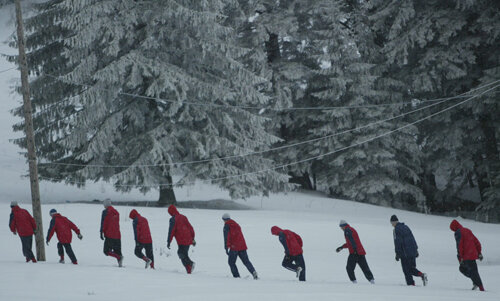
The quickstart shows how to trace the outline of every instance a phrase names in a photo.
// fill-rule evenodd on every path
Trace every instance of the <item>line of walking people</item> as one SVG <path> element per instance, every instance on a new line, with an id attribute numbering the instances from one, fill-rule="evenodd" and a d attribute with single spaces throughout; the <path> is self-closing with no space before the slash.
<path id="1" fill-rule="evenodd" d="M 400 261 L 407 285 L 415 286 L 414 276 L 422 278 L 422 282 L 425 287 L 428 281 L 427 274 L 420 271 L 416 268 L 416 260 L 419 256 L 418 246 L 412 232 L 408 226 L 398 220 L 397 215 L 391 215 L 390 222 L 394 228 L 393 232 L 395 253 L 395 260 Z M 472 280 L 473 290 L 477 289 L 485 291 L 478 271 L 476 260 L 483 260 L 481 244 L 470 229 L 463 227 L 457 220 L 453 220 L 450 225 L 455 237 L 460 272 Z M 228 263 L 233 277 L 239 278 L 240 276 L 236 263 L 238 256 L 255 280 L 259 276 L 248 256 L 246 243 L 240 225 L 226 213 L 222 217 L 224 224 L 223 230 L 224 248 L 228 258 Z M 195 232 L 187 217 L 179 213 L 176 206 L 172 205 L 167 209 L 170 216 L 167 244 L 169 250 L 174 237 L 178 245 L 177 253 L 188 274 L 193 272 L 195 264 L 189 257 L 189 248 L 196 245 Z M 366 252 L 356 230 L 345 221 L 341 220 L 338 227 L 344 232 L 345 243 L 335 249 L 338 254 L 344 249 L 349 249 L 346 270 L 350 281 L 357 283 L 354 270 L 358 264 L 367 280 L 374 285 L 375 281 L 366 259 Z M 306 281 L 306 269 L 303 254 L 303 242 L 301 236 L 292 231 L 273 226 L 270 234 L 277 236 L 284 249 L 285 255 L 282 262 L 283 267 L 295 273 L 299 281 Z M 121 237 L 118 211 L 112 206 L 110 201 L 106 199 L 103 203 L 105 208 L 101 216 L 100 236 L 104 243 L 103 251 L 105 255 L 113 257 L 117 260 L 118 266 L 122 267 L 124 257 L 121 251 Z M 77 264 L 77 260 L 71 246 L 72 236 L 72 231 L 76 233 L 79 240 L 83 238 L 78 227 L 67 218 L 58 213 L 55 209 L 50 209 L 51 220 L 46 239 L 47 246 L 55 232 L 59 241 L 57 245 L 60 263 L 64 263 L 64 249 L 73 264 Z M 15 200 L 11 205 L 12 210 L 9 222 L 10 230 L 21 237 L 23 254 L 28 262 L 37 263 L 32 251 L 32 237 L 36 228 L 35 221 L 28 211 L 20 208 Z M 134 254 L 145 262 L 145 268 L 154 268 L 154 258 L 152 240 L 148 221 L 134 209 L 130 211 L 129 217 L 132 221 L 135 243 Z"/>

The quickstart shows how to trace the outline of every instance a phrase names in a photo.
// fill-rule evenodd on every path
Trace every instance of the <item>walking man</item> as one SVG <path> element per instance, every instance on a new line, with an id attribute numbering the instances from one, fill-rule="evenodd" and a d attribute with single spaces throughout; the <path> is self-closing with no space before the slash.
<path id="1" fill-rule="evenodd" d="M 100 236 L 103 241 L 104 239 L 104 246 L 103 251 L 106 256 L 111 256 L 117 259 L 119 267 L 122 267 L 124 258 L 121 252 L 121 236 L 119 224 L 119 215 L 118 211 L 111 206 L 111 202 L 109 200 L 105 200 L 103 204 L 105 208 L 102 213 L 100 231 Z"/>
<path id="2" fill-rule="evenodd" d="M 178 211 L 174 205 L 169 205 L 168 211 L 171 216 L 169 224 L 169 229 L 167 243 L 167 248 L 170 249 L 170 244 L 175 236 L 178 246 L 178 255 L 188 274 L 191 274 L 194 269 L 195 264 L 189 257 L 188 252 L 191 245 L 196 246 L 195 237 L 195 233 L 193 228 L 186 217 L 178 212 Z"/>
<path id="3" fill-rule="evenodd" d="M 64 248 L 72 263 L 76 265 L 77 264 L 77 260 L 71 246 L 72 238 L 72 229 L 77 235 L 80 240 L 83 238 L 77 226 L 65 217 L 57 213 L 56 209 L 51 209 L 49 213 L 52 218 L 48 231 L 46 240 L 46 244 L 49 245 L 50 240 L 55 232 L 59 241 L 57 245 L 58 253 L 60 257 L 59 263 L 65 263 L 64 258 Z"/>
<path id="4" fill-rule="evenodd" d="M 26 262 L 32 261 L 33 263 L 37 262 L 34 255 L 32 251 L 32 244 L 34 231 L 36 230 L 36 224 L 34 219 L 27 210 L 23 209 L 19 207 L 17 201 L 12 201 L 10 205 L 11 209 L 9 224 L 10 229 L 14 235 L 18 234 L 21 240 L 22 246 L 22 252 L 26 259 Z"/>
<path id="5" fill-rule="evenodd" d="M 282 263 L 283 267 L 296 273 L 296 275 L 299 279 L 299 281 L 306 281 L 305 268 L 305 262 L 303 256 L 303 252 L 302 248 L 303 244 L 301 237 L 297 234 L 289 230 L 284 230 L 274 225 L 271 229 L 271 233 L 279 237 L 279 239 L 283 246 L 285 251 L 285 256 Z"/>
<path id="6" fill-rule="evenodd" d="M 228 263 L 234 278 L 239 278 L 240 276 L 236 263 L 237 257 L 239 257 L 248 270 L 252 275 L 255 280 L 257 280 L 258 276 L 256 271 L 248 257 L 247 250 L 247 246 L 244 237 L 242 233 L 241 228 L 238 223 L 231 219 L 229 213 L 223 213 L 222 219 L 224 222 L 223 234 L 224 236 L 224 246 L 226 253 L 228 256 Z"/>
<path id="7" fill-rule="evenodd" d="M 148 220 L 140 215 L 134 208 L 129 214 L 129 218 L 133 220 L 133 224 L 134 236 L 136 244 L 135 251 L 135 255 L 140 259 L 144 260 L 146 270 L 149 266 L 154 270 L 154 259 L 152 241 Z M 147 256 L 146 258 L 142 251 L 144 248 Z"/>
<path id="8" fill-rule="evenodd" d="M 339 226 L 344 232 L 346 243 L 336 249 L 337 253 L 341 251 L 342 249 L 347 248 L 349 249 L 349 255 L 346 268 L 349 279 L 354 283 L 358 283 L 357 282 L 354 271 L 357 263 L 359 265 L 363 272 L 366 278 L 370 283 L 374 284 L 374 278 L 372 273 L 368 265 L 365 257 L 366 253 L 360 240 L 356 230 L 349 225 L 345 220 L 340 220 Z"/>
<path id="9" fill-rule="evenodd" d="M 402 267 L 406 280 L 407 285 L 416 286 L 412 276 L 417 276 L 422 278 L 423 284 L 425 287 L 427 283 L 427 275 L 419 271 L 416 267 L 416 258 L 419 257 L 417 244 L 410 228 L 403 223 L 400 223 L 396 215 L 391 215 L 390 221 L 394 228 L 394 233 L 393 231 L 396 257 L 396 261 L 401 260 Z"/>
<path id="10" fill-rule="evenodd" d="M 454 232 L 457 248 L 457 257 L 460 264 L 459 270 L 464 275 L 472 280 L 473 284 L 472 290 L 480 289 L 480 291 L 485 291 L 478 271 L 476 260 L 483 260 L 483 256 L 481 253 L 481 245 L 479 241 L 475 236 L 470 229 L 463 227 L 457 220 L 453 220 L 450 225 L 450 229 Z"/>

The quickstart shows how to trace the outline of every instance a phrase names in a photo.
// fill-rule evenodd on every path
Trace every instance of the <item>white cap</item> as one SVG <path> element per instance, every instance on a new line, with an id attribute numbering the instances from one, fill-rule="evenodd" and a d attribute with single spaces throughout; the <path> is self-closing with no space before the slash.
<path id="1" fill-rule="evenodd" d="M 103 203 L 104 207 L 112 206 L 111 205 L 111 201 L 108 199 L 104 200 Z"/>
<path id="2" fill-rule="evenodd" d="M 344 220 L 340 220 L 339 225 L 341 227 L 346 226 L 348 223 Z"/>
<path id="3" fill-rule="evenodd" d="M 224 213 L 222 217 L 223 220 L 229 220 L 230 219 L 230 215 L 228 213 Z"/>
<path id="4" fill-rule="evenodd" d="M 18 202 L 16 201 L 11 201 L 10 206 L 13 207 L 18 206 Z"/>

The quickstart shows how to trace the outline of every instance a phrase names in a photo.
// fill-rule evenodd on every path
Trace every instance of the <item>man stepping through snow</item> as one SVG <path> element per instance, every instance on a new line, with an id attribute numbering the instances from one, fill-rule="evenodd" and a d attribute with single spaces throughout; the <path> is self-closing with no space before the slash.
<path id="1" fill-rule="evenodd" d="M 190 245 L 196 246 L 195 237 L 195 233 L 193 228 L 186 217 L 178 212 L 177 208 L 173 205 L 169 205 L 168 212 L 171 216 L 169 224 L 169 229 L 167 243 L 167 248 L 170 249 L 170 245 L 173 238 L 175 237 L 178 245 L 178 255 L 188 274 L 191 274 L 194 269 L 195 263 L 189 258 L 188 253 Z"/>
<path id="2" fill-rule="evenodd" d="M 135 255 L 140 259 L 144 260 L 146 269 L 149 266 L 154 269 L 154 259 L 152 241 L 148 220 L 140 215 L 134 208 L 129 214 L 129 218 L 133 220 L 132 226 L 133 224 L 134 236 L 136 245 L 135 250 Z M 144 248 L 147 256 L 146 258 L 142 251 Z"/>
<path id="3" fill-rule="evenodd" d="M 256 271 L 248 257 L 247 251 L 247 246 L 244 237 L 242 233 L 241 228 L 238 223 L 231 219 L 229 214 L 225 213 L 222 217 L 224 224 L 223 232 L 224 238 L 224 246 L 226 253 L 228 256 L 228 263 L 234 278 L 239 278 L 240 276 L 236 263 L 237 257 L 239 257 L 248 270 L 252 275 L 255 280 L 257 280 L 258 276 Z"/>
<path id="4" fill-rule="evenodd" d="M 475 236 L 470 229 L 463 227 L 457 220 L 453 220 L 450 225 L 450 229 L 456 234 L 454 234 L 456 241 L 457 251 L 457 255 L 460 265 L 459 269 L 461 273 L 472 280 L 473 284 L 472 290 L 480 289 L 480 291 L 485 291 L 478 271 L 476 260 L 478 259 L 482 261 L 483 257 L 481 253 L 481 245 L 479 241 Z"/>
<path id="5" fill-rule="evenodd" d="M 423 284 L 425 287 L 427 283 L 427 275 L 419 271 L 416 267 L 416 258 L 419 256 L 417 243 L 409 227 L 404 224 L 399 222 L 396 215 L 391 215 L 390 221 L 394 228 L 394 233 L 393 231 L 396 257 L 395 258 L 398 262 L 400 258 L 407 285 L 416 286 L 412 276 L 417 276 L 422 278 Z"/>
<path id="6" fill-rule="evenodd" d="M 76 265 L 77 264 L 77 260 L 71 246 L 72 238 L 72 229 L 77 235 L 80 240 L 83 238 L 77 226 L 67 218 L 58 213 L 57 213 L 56 209 L 51 209 L 49 213 L 52 218 L 50 224 L 47 234 L 46 240 L 46 244 L 48 245 L 55 231 L 57 235 L 58 241 L 57 245 L 58 253 L 60 257 L 59 263 L 64 263 L 64 248 L 72 263 Z"/>
<path id="7" fill-rule="evenodd" d="M 339 226 L 344 232 L 346 243 L 335 250 L 338 254 L 342 249 L 347 248 L 349 249 L 349 255 L 346 268 L 349 279 L 354 283 L 358 283 L 357 282 L 354 271 L 357 263 L 359 265 L 363 272 L 366 278 L 370 283 L 374 284 L 374 278 L 372 273 L 368 265 L 365 257 L 366 253 L 360 240 L 356 230 L 349 225 L 345 220 L 340 220 Z"/>
<path id="8" fill-rule="evenodd" d="M 118 211 L 111 206 L 111 202 L 109 200 L 105 200 L 103 204 L 105 208 L 102 213 L 100 231 L 100 236 L 103 241 L 104 239 L 104 246 L 103 251 L 106 256 L 111 256 L 117 259 L 119 267 L 122 267 L 124 258 L 121 252 L 121 235 L 119 223 L 119 215 Z"/>
<path id="9" fill-rule="evenodd" d="M 26 259 L 26 262 L 32 261 L 33 263 L 37 262 L 34 255 L 32 251 L 33 234 L 36 229 L 36 223 L 34 219 L 27 210 L 23 209 L 19 207 L 17 201 L 12 201 L 10 205 L 11 211 L 9 223 L 9 227 L 11 231 L 14 235 L 18 234 L 22 243 L 22 250 L 23 254 Z"/>
<path id="10" fill-rule="evenodd" d="M 297 234 L 289 230 L 284 230 L 274 225 L 271 229 L 271 234 L 278 236 L 280 241 L 285 249 L 285 256 L 282 263 L 282 266 L 289 270 L 296 272 L 296 276 L 299 278 L 299 281 L 306 281 L 305 268 L 305 262 L 303 256 L 303 252 L 302 248 L 303 244 L 301 237 Z"/>

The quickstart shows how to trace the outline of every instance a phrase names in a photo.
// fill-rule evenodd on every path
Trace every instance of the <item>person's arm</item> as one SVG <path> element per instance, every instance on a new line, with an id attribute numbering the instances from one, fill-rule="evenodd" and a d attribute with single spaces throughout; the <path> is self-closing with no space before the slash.
<path id="1" fill-rule="evenodd" d="M 37 228 L 35 219 L 28 213 L 30 222 L 32 227 L 33 231 L 36 231 Z"/>
<path id="2" fill-rule="evenodd" d="M 345 234 L 346 239 L 350 242 L 353 249 L 356 254 L 357 252 L 357 245 L 353 237 L 353 233 L 352 233 L 351 229 L 346 228 L 344 232 Z"/>
<path id="3" fill-rule="evenodd" d="M 226 250 L 226 254 L 228 251 L 230 242 L 228 240 L 228 236 L 230 229 L 229 225 L 227 224 L 225 224 L 223 229 L 224 243 L 224 249 Z"/>
<path id="4" fill-rule="evenodd" d="M 460 263 L 462 259 L 461 254 L 461 249 L 460 251 L 461 246 L 460 246 L 462 239 L 461 239 L 462 237 L 460 229 L 458 229 L 457 231 L 456 229 L 454 236 L 455 236 L 457 252 L 457 259 L 458 259 Z"/>
<path id="5" fill-rule="evenodd" d="M 279 239 L 283 246 L 285 250 L 285 254 L 288 256 L 290 255 L 289 250 L 287 243 L 285 234 L 282 231 L 279 235 Z"/>
<path id="6" fill-rule="evenodd" d="M 394 238 L 395 252 L 397 257 L 401 257 L 402 253 L 402 241 L 401 234 L 397 227 L 395 227 L 393 232 Z"/>
<path id="7" fill-rule="evenodd" d="M 13 211 L 10 215 L 9 222 L 9 227 L 12 233 L 13 232 L 15 235 L 16 231 L 16 226 L 15 221 L 14 214 Z"/>
<path id="8" fill-rule="evenodd" d="M 479 255 L 480 253 L 481 255 L 482 248 L 481 244 L 477 238 L 473 233 L 472 235 L 474 244 Z"/>
<path id="9" fill-rule="evenodd" d="M 107 209 L 106 209 L 104 210 L 103 210 L 101 218 L 100 233 L 102 234 L 104 230 L 104 224 L 107 213 Z"/>
<path id="10" fill-rule="evenodd" d="M 138 218 L 137 218 L 133 219 L 133 221 L 132 226 L 133 224 L 134 238 L 136 243 L 138 242 L 137 231 Z"/>
<path id="11" fill-rule="evenodd" d="M 70 228 L 78 235 L 80 234 L 80 230 L 79 229 L 71 220 L 67 219 L 69 223 Z"/>
<path id="12" fill-rule="evenodd" d="M 172 240 L 174 235 L 175 235 L 175 229 L 174 231 L 175 225 L 175 216 L 172 216 L 169 222 L 169 229 L 167 241 L 167 244 L 170 244 Z"/>
<path id="13" fill-rule="evenodd" d="M 46 240 L 47 244 L 51 239 L 55 231 L 55 218 L 52 218 L 50 224 L 47 234 Z"/>
<path id="14" fill-rule="evenodd" d="M 301 238 L 298 234 L 294 233 L 297 240 L 300 246 L 303 247 L 303 242 Z"/>

